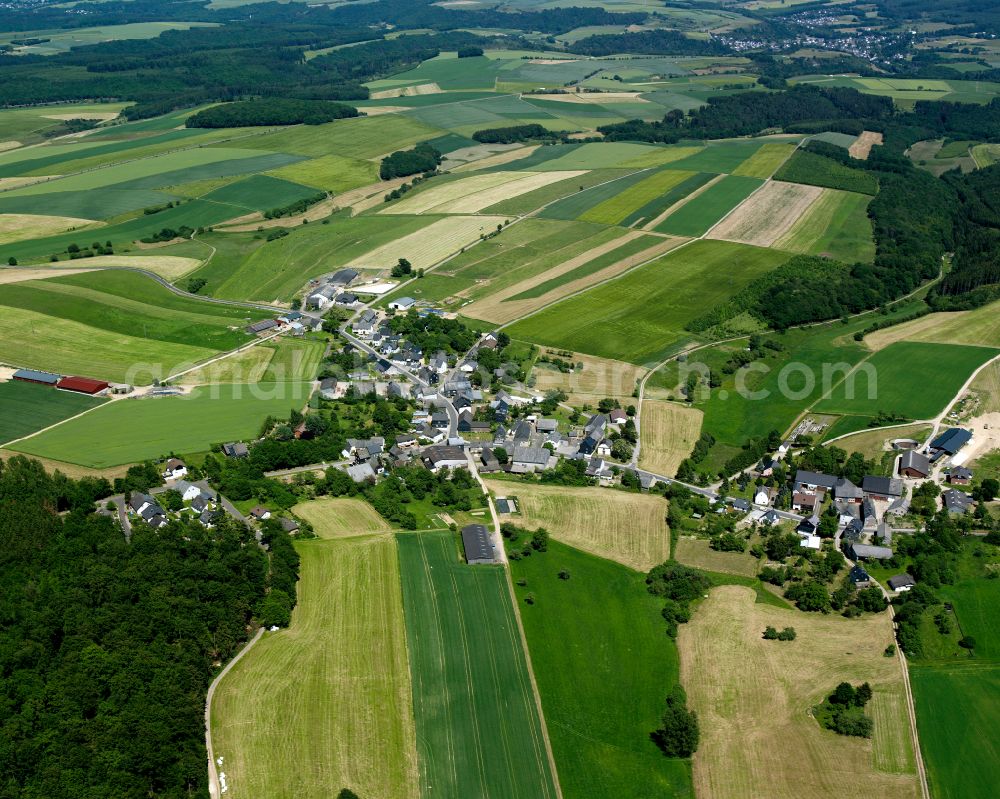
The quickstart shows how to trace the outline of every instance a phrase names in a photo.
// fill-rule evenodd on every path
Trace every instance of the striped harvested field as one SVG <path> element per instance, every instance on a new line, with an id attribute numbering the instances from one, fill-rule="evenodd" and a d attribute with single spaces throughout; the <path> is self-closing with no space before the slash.
<path id="1" fill-rule="evenodd" d="M 628 493 L 597 487 L 574 488 L 541 484 L 500 481 L 487 481 L 488 488 L 497 496 L 516 497 L 520 516 L 509 517 L 516 525 L 530 529 L 545 528 L 556 538 L 575 547 L 644 572 L 667 559 L 670 553 L 670 534 L 666 522 L 667 505 L 662 497 L 646 494 Z"/>
<path id="2" fill-rule="evenodd" d="M 640 468 L 662 475 L 674 476 L 679 465 L 691 452 L 701 432 L 703 411 L 675 403 L 657 400 L 644 400 L 641 408 L 640 431 Z"/>
<path id="3" fill-rule="evenodd" d="M 511 197 L 515 197 L 553 183 L 587 174 L 585 170 L 545 172 L 498 172 L 476 175 L 432 187 L 418 194 L 391 205 L 380 213 L 385 214 L 474 213 Z"/>
<path id="4" fill-rule="evenodd" d="M 455 216 L 438 220 L 422 229 L 377 248 L 353 259 L 347 266 L 366 268 L 389 268 L 401 257 L 407 258 L 414 269 L 428 269 L 468 245 L 478 240 L 481 235 L 493 232 L 507 220 L 503 217 L 491 216 Z"/>
<path id="5" fill-rule="evenodd" d="M 745 200 L 709 232 L 709 238 L 733 241 L 765 247 L 769 247 L 792 227 L 822 195 L 822 188 L 799 184 L 771 181 Z"/>
<path id="6" fill-rule="evenodd" d="M 532 372 L 536 390 L 543 393 L 559 389 L 568 395 L 567 402 L 574 405 L 595 404 L 604 398 L 615 398 L 628 405 L 639 380 L 645 375 L 647 370 L 634 364 L 574 352 L 571 357 L 556 355 L 557 351 L 543 349 L 543 353 L 548 352 L 565 360 L 571 361 L 577 366 L 572 373 L 565 373 L 544 364 L 536 364 Z"/>
<path id="7" fill-rule="evenodd" d="M 324 498 L 298 504 L 292 508 L 292 512 L 313 525 L 314 531 L 320 538 L 342 538 L 386 531 L 390 530 L 390 525 L 364 500 L 346 497 Z"/>

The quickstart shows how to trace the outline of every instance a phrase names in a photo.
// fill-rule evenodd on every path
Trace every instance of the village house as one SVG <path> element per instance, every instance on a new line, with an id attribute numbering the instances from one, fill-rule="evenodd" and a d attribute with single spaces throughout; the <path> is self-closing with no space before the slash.
<path id="1" fill-rule="evenodd" d="M 165 479 L 170 480 L 179 479 L 187 475 L 188 470 L 184 462 L 176 458 L 171 458 L 166 463 L 162 475 Z"/>
<path id="2" fill-rule="evenodd" d="M 549 449 L 542 447 L 515 445 L 511 461 L 510 472 L 520 474 L 537 472 L 545 470 L 553 456 Z"/>
<path id="3" fill-rule="evenodd" d="M 346 472 L 355 483 L 363 483 L 369 481 L 374 481 L 376 478 L 376 471 L 368 461 L 353 464 L 347 467 Z"/>
<path id="4" fill-rule="evenodd" d="M 950 489 L 943 492 L 941 496 L 943 508 L 952 514 L 959 515 L 965 514 L 974 504 L 971 496 L 957 489 Z"/>
<path id="5" fill-rule="evenodd" d="M 864 477 L 862 484 L 862 488 L 866 496 L 874 500 L 891 501 L 897 499 L 903 495 L 905 490 L 904 485 L 902 480 L 885 477 L 868 475 Z"/>
<path id="6" fill-rule="evenodd" d="M 242 442 L 231 442 L 223 444 L 222 449 L 225 457 L 238 459 L 247 457 L 249 453 L 247 445 Z"/>
<path id="7" fill-rule="evenodd" d="M 754 492 L 753 503 L 757 505 L 768 506 L 771 504 L 777 493 L 773 487 L 761 485 L 763 486 L 757 486 Z"/>
<path id="8" fill-rule="evenodd" d="M 870 587 L 874 584 L 871 578 L 865 569 L 859 565 L 855 565 L 849 572 L 849 579 L 857 589 L 862 589 Z"/>
<path id="9" fill-rule="evenodd" d="M 269 519 L 271 516 L 270 510 L 262 506 L 258 505 L 251 509 L 250 514 L 255 520 L 261 521 Z"/>
<path id="10" fill-rule="evenodd" d="M 908 574 L 901 574 L 889 578 L 887 582 L 890 589 L 895 592 L 899 593 L 911 590 L 916 584 L 915 578 Z"/>
<path id="11" fill-rule="evenodd" d="M 795 477 L 795 485 L 797 490 L 803 492 L 807 491 L 814 492 L 820 489 L 827 491 L 832 490 L 836 485 L 838 478 L 834 476 L 821 473 L 817 473 L 805 470 L 797 470 Z"/>
<path id="12" fill-rule="evenodd" d="M 425 449 L 422 454 L 422 461 L 429 470 L 436 473 L 442 469 L 459 468 L 467 468 L 469 464 L 463 447 L 450 445 L 435 445 Z"/>
<path id="13" fill-rule="evenodd" d="M 307 296 L 307 306 L 319 310 L 324 310 L 330 307 L 338 293 L 338 288 L 333 285 L 324 285 Z"/>
<path id="14" fill-rule="evenodd" d="M 887 560 L 893 557 L 893 551 L 888 547 L 856 543 L 852 543 L 847 546 L 847 553 L 850 558 L 854 560 Z"/>
<path id="15" fill-rule="evenodd" d="M 948 482 L 953 485 L 969 485 L 973 477 L 973 472 L 969 469 L 963 466 L 958 466 L 951 469 L 948 476 Z"/>

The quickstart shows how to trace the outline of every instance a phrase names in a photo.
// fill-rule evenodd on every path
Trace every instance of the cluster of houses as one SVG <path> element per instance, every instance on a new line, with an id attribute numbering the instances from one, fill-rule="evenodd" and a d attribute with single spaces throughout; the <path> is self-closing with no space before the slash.
<path id="1" fill-rule="evenodd" d="M 183 513 L 192 514 L 206 529 L 214 526 L 222 512 L 218 508 L 218 498 L 206 489 L 188 481 L 179 479 L 172 482 L 168 487 L 180 493 L 185 505 L 182 511 L 172 512 L 165 509 L 153 495 L 137 492 L 131 494 L 128 501 L 128 508 L 133 514 L 154 529 L 158 529 L 167 524 L 171 517 L 180 518 Z"/>
<path id="2" fill-rule="evenodd" d="M 317 318 L 306 316 L 298 311 L 288 311 L 280 316 L 266 319 L 248 325 L 245 329 L 248 334 L 261 337 L 278 333 L 287 333 L 294 336 L 301 336 L 308 332 L 320 329 L 323 322 Z"/>
<path id="3" fill-rule="evenodd" d="M 106 381 L 77 376 L 67 376 L 30 369 L 17 369 L 12 376 L 13 381 L 22 382 L 51 387 L 57 390 L 67 391 L 95 396 L 102 396 L 112 393 L 127 393 L 131 390 L 131 386 L 114 386 Z"/>
<path id="4" fill-rule="evenodd" d="M 354 307 L 358 302 L 357 295 L 347 290 L 348 286 L 357 279 L 359 274 L 355 269 L 345 268 L 338 271 L 321 283 L 318 283 L 307 292 L 306 299 L 307 307 L 323 311 L 335 305 L 347 308 Z"/>

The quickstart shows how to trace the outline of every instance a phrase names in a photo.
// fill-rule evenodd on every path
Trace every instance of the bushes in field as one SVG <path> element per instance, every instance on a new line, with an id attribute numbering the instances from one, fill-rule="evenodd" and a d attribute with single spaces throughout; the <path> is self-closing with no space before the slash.
<path id="1" fill-rule="evenodd" d="M 442 159 L 442 154 L 427 142 L 423 142 L 408 150 L 394 152 L 382 160 L 380 167 L 380 176 L 382 180 L 387 180 L 422 173 L 435 172 Z"/>
<path id="2" fill-rule="evenodd" d="M 539 124 L 534 123 L 500 128 L 485 129 L 474 132 L 472 138 L 481 143 L 513 143 L 536 139 L 551 138 L 555 135 Z"/>
<path id="3" fill-rule="evenodd" d="M 189 128 L 222 128 L 301 124 L 318 125 L 338 119 L 360 116 L 357 108 L 346 104 L 322 100 L 308 100 L 277 98 L 266 98 L 221 104 L 200 111 L 187 119 L 185 125 Z"/>
<path id="4" fill-rule="evenodd" d="M 294 215 L 302 213 L 312 206 L 320 202 L 326 198 L 326 192 L 319 192 L 309 197 L 304 198 L 284 206 L 268 210 L 264 212 L 265 219 L 271 219 Z"/>
<path id="5" fill-rule="evenodd" d="M 874 693 L 867 681 L 856 688 L 849 683 L 843 682 L 838 685 L 833 693 L 820 705 L 814 709 L 814 714 L 821 726 L 843 735 L 870 738 L 873 732 L 873 720 L 864 714 L 864 707 L 871 699 Z"/>
<path id="6" fill-rule="evenodd" d="M 662 719 L 662 726 L 652 733 L 651 738 L 668 758 L 688 758 L 697 750 L 699 740 L 699 727 L 696 713 L 686 708 L 686 694 L 681 684 L 676 684 L 666 699 L 666 710 Z"/>
<path id="7" fill-rule="evenodd" d="M 796 639 L 796 632 L 794 628 L 790 627 L 786 627 L 779 631 L 774 626 L 768 626 L 765 630 L 762 636 L 764 640 L 770 640 L 791 641 Z"/>
<path id="8" fill-rule="evenodd" d="M 690 618 L 690 603 L 701 596 L 711 585 L 711 581 L 699 571 L 672 561 L 668 561 L 651 569 L 646 578 L 647 590 L 655 596 L 663 598 L 665 603 L 661 614 L 667 623 L 667 632 L 672 638 L 676 637 L 679 624 L 688 622 Z"/>

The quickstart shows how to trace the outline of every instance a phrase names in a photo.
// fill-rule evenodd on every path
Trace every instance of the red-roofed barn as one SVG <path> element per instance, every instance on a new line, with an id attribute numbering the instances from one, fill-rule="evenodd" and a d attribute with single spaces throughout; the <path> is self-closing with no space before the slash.
<path id="1" fill-rule="evenodd" d="M 73 376 L 63 377 L 56 385 L 56 388 L 69 391 L 94 395 L 106 390 L 110 387 L 108 382 L 88 378 Z"/>

